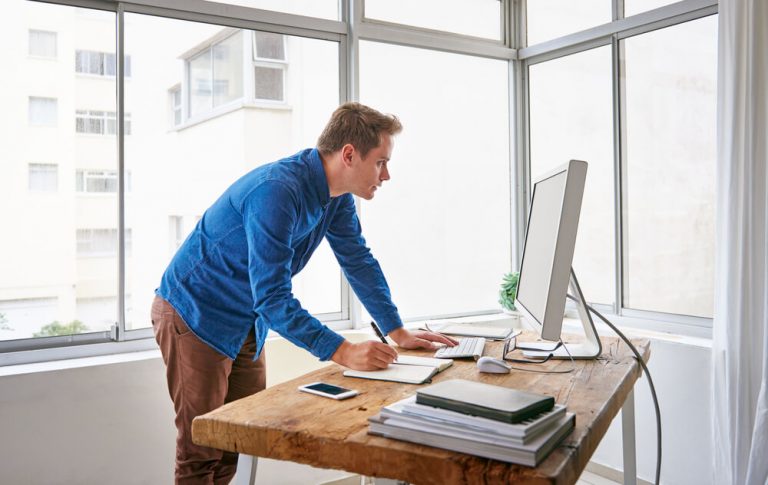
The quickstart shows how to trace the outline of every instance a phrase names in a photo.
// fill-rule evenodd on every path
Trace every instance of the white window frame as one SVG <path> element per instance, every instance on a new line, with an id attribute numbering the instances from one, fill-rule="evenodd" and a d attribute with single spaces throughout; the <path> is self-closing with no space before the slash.
<path id="1" fill-rule="evenodd" d="M 118 192 L 118 174 L 117 170 L 76 169 L 75 178 L 75 192 L 79 194 L 114 194 Z M 115 190 L 89 190 L 89 180 L 95 180 L 114 181 Z M 126 185 L 125 189 L 127 193 L 131 191 L 131 175 L 130 171 L 126 171 Z"/>
<path id="2" fill-rule="evenodd" d="M 117 120 L 115 111 L 93 110 L 88 110 L 78 109 L 75 114 L 75 130 L 78 135 L 105 135 L 112 136 L 117 134 Z M 125 135 L 131 135 L 131 114 L 126 112 L 124 116 L 125 124 Z M 101 128 L 99 131 L 88 131 L 91 125 L 90 121 L 98 121 Z M 81 125 L 86 131 L 80 130 Z"/>
<path id="3" fill-rule="evenodd" d="M 59 166 L 53 163 L 48 163 L 30 162 L 28 165 L 28 191 L 36 193 L 53 193 L 58 192 Z M 53 174 L 53 181 L 52 188 L 42 188 L 33 186 L 33 172 L 37 174 L 49 175 Z"/>
<path id="4" fill-rule="evenodd" d="M 37 29 L 28 29 L 28 56 L 32 58 L 38 59 L 55 60 L 58 58 L 58 37 L 57 32 L 53 31 Z M 49 35 L 53 37 L 53 51 L 52 55 L 37 54 L 32 52 L 33 48 L 33 34 L 38 34 Z"/>
<path id="5" fill-rule="evenodd" d="M 118 54 L 107 52 L 97 51 L 86 49 L 76 49 L 75 54 L 75 71 L 77 75 L 82 76 L 101 78 L 115 79 L 116 75 Z M 130 55 L 125 55 L 125 75 L 126 79 L 130 79 L 132 70 Z M 80 70 L 82 64 L 77 61 L 83 56 L 87 56 L 88 62 L 88 70 Z M 93 72 L 90 68 L 93 66 L 98 67 L 98 72 Z M 114 63 L 109 62 L 110 56 L 114 59 Z M 108 73 L 110 67 L 116 72 Z M 94 64 L 93 59 L 94 56 L 98 58 Z"/>
<path id="6" fill-rule="evenodd" d="M 30 126 L 45 127 L 56 127 L 58 124 L 58 98 L 41 96 L 28 96 L 28 122 Z M 53 108 L 52 119 L 39 121 L 40 120 L 34 120 L 33 114 L 38 113 L 37 111 L 33 111 L 33 106 L 34 102 L 43 102 L 41 101 L 52 102 Z"/>

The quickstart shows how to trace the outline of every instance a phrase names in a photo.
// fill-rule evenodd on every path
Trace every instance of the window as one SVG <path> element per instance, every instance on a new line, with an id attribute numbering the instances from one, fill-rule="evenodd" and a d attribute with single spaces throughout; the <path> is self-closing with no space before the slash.
<path id="1" fill-rule="evenodd" d="M 624 306 L 628 308 L 712 318 L 714 295 L 715 191 L 717 76 L 717 16 L 711 16 L 622 40 L 623 53 L 626 114 L 626 177 L 624 190 L 626 210 Z"/>
<path id="2" fill-rule="evenodd" d="M 115 53 L 109 53 L 85 50 L 76 50 L 75 55 L 75 71 L 78 73 L 109 77 L 115 77 L 117 68 L 116 57 Z M 131 56 L 126 54 L 124 63 L 125 77 L 131 77 Z"/>
<path id="3" fill-rule="evenodd" d="M 76 121 L 75 125 L 77 133 L 87 134 L 110 135 L 115 135 L 117 131 L 116 113 L 111 111 L 85 110 L 76 110 Z M 130 113 L 126 113 L 124 117 L 125 123 L 124 130 L 126 135 L 131 135 L 131 126 Z"/>
<path id="4" fill-rule="evenodd" d="M 243 91 L 242 32 L 237 32 L 203 50 L 192 57 L 188 63 L 190 86 L 190 116 L 196 116 L 210 111 L 214 108 L 243 97 Z"/>
<path id="5" fill-rule="evenodd" d="M 117 255 L 118 240 L 117 235 L 117 229 L 77 229 L 76 234 L 77 257 L 94 257 L 109 256 L 113 257 Z M 126 229 L 125 234 L 125 240 L 126 255 L 130 255 L 131 249 L 132 233 L 131 229 Z"/>
<path id="6" fill-rule="evenodd" d="M 535 44 L 604 24 L 610 23 L 612 19 L 611 2 L 606 0 L 526 0 L 526 21 L 527 45 Z"/>
<path id="7" fill-rule="evenodd" d="M 284 101 L 284 80 L 286 63 L 284 35 L 256 31 L 258 32 L 253 32 L 254 76 L 254 95 L 256 100 L 279 101 Z"/>
<path id="8" fill-rule="evenodd" d="M 611 70 L 611 51 L 609 46 L 605 46 L 534 65 L 529 67 L 530 90 L 530 172 L 532 181 L 572 159 L 585 160 L 588 164 L 587 178 L 580 219 L 573 266 L 585 296 L 593 303 L 613 304 L 615 299 L 614 186 L 613 122 Z"/>
<path id="9" fill-rule="evenodd" d="M 48 31 L 36 30 L 29 29 L 29 55 L 37 57 L 55 59 L 57 56 L 57 33 Z"/>
<path id="10" fill-rule="evenodd" d="M 417 2 L 402 0 L 365 0 L 365 14 L 367 18 L 431 29 L 478 37 L 500 40 L 502 35 L 501 8 L 502 2 L 498 0 L 421 0 Z"/>
<path id="11" fill-rule="evenodd" d="M 56 98 L 38 97 L 29 97 L 29 108 L 28 112 L 29 120 L 29 124 L 33 126 L 56 126 L 57 122 L 58 110 L 57 111 L 58 102 Z"/>
<path id="12" fill-rule="evenodd" d="M 169 100 L 171 112 L 171 126 L 179 126 L 182 122 L 182 105 L 181 86 L 177 85 L 169 90 Z"/>
<path id="13" fill-rule="evenodd" d="M 58 165 L 54 164 L 32 163 L 28 164 L 29 176 L 29 191 L 50 192 L 56 192 L 58 188 Z"/>
<path id="14" fill-rule="evenodd" d="M 136 133 L 126 149 L 125 164 L 135 180 L 135 192 L 141 191 L 141 197 L 127 198 L 125 205 L 125 217 L 132 230 L 134 258 L 126 264 L 126 294 L 151 295 L 176 249 L 193 229 L 199 217 L 229 185 L 249 170 L 314 145 L 329 116 L 339 103 L 339 43 L 287 35 L 263 35 L 254 46 L 252 31 L 228 29 L 215 25 L 126 13 L 125 45 L 137 58 L 157 69 L 138 71 L 126 88 L 126 111 L 142 114 L 142 133 Z M 342 306 L 342 281 L 340 269 L 328 245 L 323 243 L 300 274 L 293 279 L 293 292 L 308 311 L 324 320 L 346 319 L 347 305 Z M 239 106 L 236 100 L 226 103 L 234 109 L 225 116 L 207 117 L 214 109 L 214 101 L 222 103 L 236 95 L 241 98 L 253 99 L 253 49 L 257 50 L 262 61 L 282 68 L 287 51 L 301 52 L 302 56 L 292 60 L 290 71 L 295 78 L 294 109 L 267 109 Z M 136 330 L 149 327 L 151 298 L 134 299 L 132 316 L 126 315 L 126 330 Z M 184 129 L 168 130 L 169 113 L 180 113 L 179 100 L 186 104 L 182 113 Z M 145 93 L 161 93 L 160 101 Z M 214 90 L 214 79 L 224 81 Z M 157 244 L 158 234 L 168 242 Z M 146 41 L 163 37 L 163 43 Z M 135 143 L 140 137 L 152 143 Z M 187 116 L 191 116 L 192 124 L 186 125 Z"/>
<path id="15" fill-rule="evenodd" d="M 117 192 L 117 187 L 118 183 L 117 176 L 117 171 L 113 170 L 103 171 L 78 169 L 76 172 L 76 191 L 88 193 L 112 193 Z M 131 191 L 131 179 L 130 172 L 126 172 L 126 191 Z"/>
<path id="16" fill-rule="evenodd" d="M 169 217 L 169 241 L 172 256 L 178 248 L 179 248 L 184 240 L 185 235 L 184 228 L 184 220 L 183 216 L 177 216 L 173 215 Z"/>
<path id="17" fill-rule="evenodd" d="M 1 23 L 5 32 L 18 41 L 4 44 L 4 67 L 0 82 L 6 109 L 0 111 L 0 123 L 3 127 L 3 139 L 0 148 L 0 244 L 0 353 L 15 349 L 14 340 L 79 333 L 82 327 L 77 324 L 79 302 L 92 298 L 118 298 L 118 268 L 116 256 L 108 258 L 80 258 L 77 254 L 77 227 L 118 228 L 117 192 L 105 193 L 98 197 L 80 197 L 75 191 L 76 168 L 92 162 L 101 170 L 118 168 L 114 136 L 98 141 L 78 135 L 74 129 L 76 108 L 83 102 L 94 103 L 90 107 L 116 106 L 116 78 L 99 78 L 98 82 L 75 75 L 73 70 L 74 42 L 108 46 L 115 46 L 115 13 L 40 2 L 15 1 L 2 3 Z M 111 308 L 100 307 L 101 319 L 114 321 L 118 309 L 114 303 Z M 53 342 L 69 345 L 75 342 L 66 336 Z M 40 59 L 56 59 L 61 53 L 67 62 L 45 62 Z M 92 331 L 98 327 L 85 323 Z"/>
<path id="18" fill-rule="evenodd" d="M 393 157 L 388 166 L 392 178 L 377 195 L 374 203 L 362 202 L 362 222 L 367 240 L 385 272 L 392 289 L 394 301 L 404 318 L 417 318 L 435 315 L 470 313 L 498 309 L 498 288 L 504 273 L 510 269 L 511 243 L 509 104 L 508 63 L 503 61 L 362 41 L 360 45 L 360 101 L 402 118 L 406 128 L 396 141 Z"/>

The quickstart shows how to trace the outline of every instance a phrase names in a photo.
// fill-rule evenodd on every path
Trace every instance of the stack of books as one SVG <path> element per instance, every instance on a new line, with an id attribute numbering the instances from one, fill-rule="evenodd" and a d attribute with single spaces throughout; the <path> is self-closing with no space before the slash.
<path id="1" fill-rule="evenodd" d="M 412 396 L 383 408 L 379 414 L 369 419 L 369 433 L 401 440 L 528 466 L 537 466 L 574 428 L 575 416 L 563 406 L 554 404 L 554 399 L 550 397 L 472 381 L 454 379 L 435 384 L 417 392 L 417 396 Z"/>

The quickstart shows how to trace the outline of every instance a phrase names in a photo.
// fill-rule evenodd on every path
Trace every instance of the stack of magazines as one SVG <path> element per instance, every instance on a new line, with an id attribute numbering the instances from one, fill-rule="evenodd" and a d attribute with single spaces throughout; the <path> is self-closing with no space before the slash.
<path id="1" fill-rule="evenodd" d="M 554 404 L 553 398 L 471 381 L 451 380 L 430 386 L 410 397 L 383 408 L 379 414 L 369 419 L 369 433 L 401 440 L 528 466 L 536 466 L 573 430 L 575 422 L 574 414 L 566 412 L 566 407 Z"/>

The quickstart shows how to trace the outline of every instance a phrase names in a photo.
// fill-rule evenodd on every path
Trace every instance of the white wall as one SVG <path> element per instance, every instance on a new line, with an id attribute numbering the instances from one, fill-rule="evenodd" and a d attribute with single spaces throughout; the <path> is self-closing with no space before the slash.
<path id="1" fill-rule="evenodd" d="M 711 349 L 706 340 L 681 338 L 679 342 L 668 339 L 651 339 L 651 355 L 648 366 L 656 388 L 662 419 L 662 467 L 661 480 L 665 485 L 676 484 L 704 485 L 713 483 L 712 448 L 710 429 L 712 416 L 710 399 L 711 385 L 710 371 L 711 359 Z M 635 386 L 635 415 L 638 476 L 652 483 L 655 477 L 656 455 L 656 429 L 654 409 L 647 381 L 644 376 Z M 592 461 L 615 469 L 623 469 L 622 462 L 621 415 L 619 414 L 592 457 Z"/>

